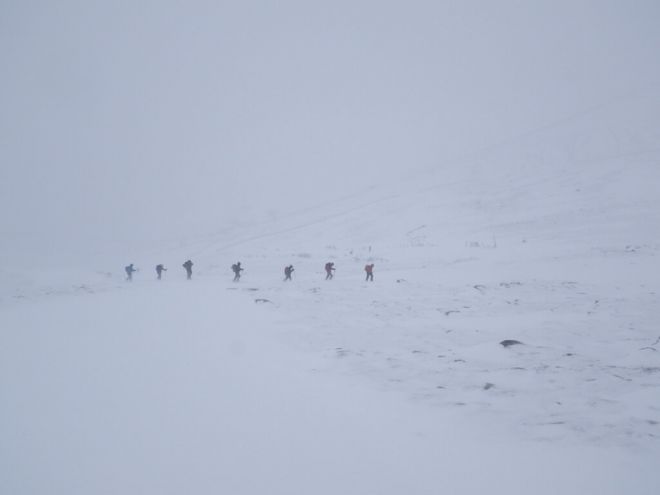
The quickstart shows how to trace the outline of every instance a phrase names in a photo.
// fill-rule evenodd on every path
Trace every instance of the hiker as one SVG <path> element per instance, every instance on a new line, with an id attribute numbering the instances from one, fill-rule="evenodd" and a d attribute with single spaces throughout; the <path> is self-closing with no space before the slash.
<path id="1" fill-rule="evenodd" d="M 127 275 L 127 281 L 132 281 L 132 274 L 138 270 L 136 269 L 135 269 L 133 264 L 132 263 L 124 268 Z"/>
<path id="2" fill-rule="evenodd" d="M 372 281 L 373 283 L 373 271 L 374 265 L 373 263 L 371 264 L 367 264 L 364 269 L 366 273 L 366 280 L 364 281 Z"/>
<path id="3" fill-rule="evenodd" d="M 327 275 L 325 280 L 328 280 L 333 279 L 333 271 L 335 270 L 333 262 L 327 262 L 325 266 L 325 270 Z"/>
<path id="4" fill-rule="evenodd" d="M 292 280 L 291 275 L 294 270 L 293 265 L 289 265 L 284 268 L 284 271 L 285 277 L 284 281 L 290 281 Z"/>
<path id="5" fill-rule="evenodd" d="M 241 266 L 241 262 L 237 262 L 236 264 L 232 265 L 232 271 L 233 271 L 235 275 L 233 280 L 234 282 L 238 282 L 240 280 L 241 274 L 240 274 L 243 269 Z"/>
<path id="6" fill-rule="evenodd" d="M 162 264 L 158 264 L 155 269 L 156 269 L 157 277 L 158 280 L 161 280 L 162 272 L 168 270 Z"/>
<path id="7" fill-rule="evenodd" d="M 182 266 L 185 268 L 187 276 L 187 279 L 190 280 L 192 276 L 192 269 L 193 263 L 191 260 L 187 260 Z"/>

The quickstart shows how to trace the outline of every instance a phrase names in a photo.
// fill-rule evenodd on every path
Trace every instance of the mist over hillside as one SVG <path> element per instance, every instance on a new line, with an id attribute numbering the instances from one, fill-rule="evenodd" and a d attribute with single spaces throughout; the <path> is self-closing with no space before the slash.
<path id="1" fill-rule="evenodd" d="M 560 157 L 583 137 L 567 135 L 554 142 L 535 142 L 535 131 L 600 107 L 609 108 L 608 122 L 626 118 L 633 136 L 637 129 L 654 131 L 627 111 L 626 101 L 641 99 L 657 109 L 657 95 L 647 96 L 660 80 L 657 58 L 657 2 L 636 2 L 635 9 L 617 2 L 499 2 L 339 2 L 324 7 L 296 1 L 223 3 L 199 1 L 184 5 L 177 2 L 64 2 L 3 2 L 0 60 L 8 69 L 0 85 L 2 147 L 0 151 L 3 252 L 17 261 L 49 265 L 86 259 L 94 253 L 147 246 L 270 218 L 365 190 L 395 184 L 421 169 L 452 176 L 466 166 L 461 157 L 477 156 L 491 169 L 504 165 L 485 151 L 507 141 L 521 147 L 519 156 L 530 169 L 538 165 L 533 147 L 540 143 L 546 163 L 551 146 Z M 612 157 L 610 136 L 605 128 L 590 145 Z"/>

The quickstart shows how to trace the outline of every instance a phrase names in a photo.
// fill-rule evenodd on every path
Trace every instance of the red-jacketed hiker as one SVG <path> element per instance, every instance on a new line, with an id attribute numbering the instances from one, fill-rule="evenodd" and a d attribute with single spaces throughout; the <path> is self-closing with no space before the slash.
<path id="1" fill-rule="evenodd" d="M 373 283 L 373 271 L 374 265 L 373 263 L 371 264 L 367 264 L 364 269 L 365 269 L 366 275 L 366 280 L 364 281 L 372 281 Z"/>

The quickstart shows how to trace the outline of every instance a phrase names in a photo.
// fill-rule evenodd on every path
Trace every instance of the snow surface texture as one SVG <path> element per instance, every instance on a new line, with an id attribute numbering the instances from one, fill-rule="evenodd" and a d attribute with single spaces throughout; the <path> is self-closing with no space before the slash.
<path id="1" fill-rule="evenodd" d="M 513 143 L 476 153 L 447 172 L 417 176 L 388 190 L 373 190 L 284 217 L 123 260 L 117 259 L 81 272 L 37 274 L 3 268 L 0 314 L 0 493 L 226 493 L 237 494 L 566 493 L 657 494 L 660 489 L 660 307 L 658 302 L 660 263 L 660 128 L 658 100 L 636 102 L 648 110 L 647 133 L 629 135 L 626 119 L 611 122 L 596 109 L 586 118 L 539 130 Z M 141 268 L 132 284 L 125 283 L 121 267 L 132 261 Z M 230 265 L 240 259 L 245 269 L 241 282 L 233 285 Z M 323 264 L 330 259 L 337 265 L 335 280 L 324 282 Z M 365 283 L 362 268 L 367 261 L 375 263 L 375 283 Z M 195 262 L 193 281 L 186 281 L 181 263 L 189 257 Z M 158 283 L 152 268 L 159 262 L 170 269 Z M 283 267 L 294 264 L 293 282 L 283 283 Z M 499 343 L 507 339 L 522 343 L 505 347 Z"/>

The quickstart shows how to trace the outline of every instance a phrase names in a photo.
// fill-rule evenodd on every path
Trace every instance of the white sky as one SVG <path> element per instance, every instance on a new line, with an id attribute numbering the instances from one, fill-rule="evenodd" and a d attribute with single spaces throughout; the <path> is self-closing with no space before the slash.
<path id="1" fill-rule="evenodd" d="M 110 243 L 134 243 L 215 231 L 227 224 L 298 208 L 402 177 L 414 170 L 447 167 L 453 158 L 588 107 L 660 83 L 660 2 L 652 1 L 341 1 L 57 1 L 0 0 L 0 232 L 3 243 L 57 256 L 89 250 Z"/>

